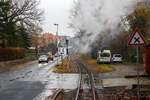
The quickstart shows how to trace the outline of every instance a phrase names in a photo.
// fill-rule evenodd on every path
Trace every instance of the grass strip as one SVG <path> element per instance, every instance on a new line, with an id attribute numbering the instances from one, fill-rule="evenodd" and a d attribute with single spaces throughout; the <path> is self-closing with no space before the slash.
<path id="1" fill-rule="evenodd" d="M 68 60 L 68 58 L 67 58 L 63 60 L 63 63 L 62 64 L 56 66 L 56 67 L 53 72 L 55 72 L 55 73 L 78 73 L 78 71 L 73 67 L 73 65 L 72 65 L 72 61 L 70 61 Z M 69 61 L 69 62 L 68 62 Z"/>
<path id="2" fill-rule="evenodd" d="M 111 72 L 115 70 L 116 69 L 112 66 L 108 64 L 98 64 L 96 60 L 94 59 L 87 59 L 85 60 L 92 68 L 92 69 L 96 70 L 95 71 L 103 73 L 104 72 Z"/>

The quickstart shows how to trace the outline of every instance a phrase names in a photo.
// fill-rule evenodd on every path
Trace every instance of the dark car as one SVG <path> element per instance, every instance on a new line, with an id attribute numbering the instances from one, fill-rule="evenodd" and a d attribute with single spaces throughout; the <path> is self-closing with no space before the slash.
<path id="1" fill-rule="evenodd" d="M 46 55 L 41 55 L 38 60 L 40 64 L 42 62 L 47 62 L 48 64 L 48 56 Z"/>

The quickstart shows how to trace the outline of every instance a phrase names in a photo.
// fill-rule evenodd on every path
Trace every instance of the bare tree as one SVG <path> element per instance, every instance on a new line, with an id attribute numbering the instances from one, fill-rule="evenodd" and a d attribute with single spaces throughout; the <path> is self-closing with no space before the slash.
<path id="1" fill-rule="evenodd" d="M 13 8 L 11 12 L 10 19 L 12 21 L 18 22 L 16 23 L 19 24 L 22 22 L 23 22 L 25 28 L 26 27 L 31 33 L 31 31 L 35 31 L 36 30 L 35 28 L 39 27 L 39 25 L 43 18 L 42 13 L 43 15 L 43 11 L 42 11 L 39 9 L 37 7 L 39 3 L 37 0 L 13 0 L 12 2 Z"/>
<path id="2" fill-rule="evenodd" d="M 26 33 L 30 34 L 30 36 L 35 32 L 42 32 L 38 30 L 41 30 L 40 26 L 41 22 L 43 19 L 43 11 L 42 11 L 37 7 L 39 3 L 39 1 L 35 0 L 0 0 L 0 3 L 3 5 L 7 2 L 7 6 L 3 6 L 3 7 L 4 8 L 0 8 L 3 13 L 4 11 L 4 13 L 2 17 L 0 14 L 1 21 L 5 24 L 3 24 L 1 29 L 4 29 L 0 32 L 3 33 L 4 33 L 4 35 L 0 37 L 7 39 L 9 35 L 9 37 L 10 39 L 15 38 L 12 40 L 14 40 L 24 31 Z M 2 27 L 6 25 L 9 27 Z M 2 31 L 4 30 L 9 30 L 7 31 Z M 5 13 L 5 11 L 6 11 L 8 12 Z M 11 26 L 12 28 L 10 28 Z M 13 28 L 13 30 L 11 29 Z M 7 41 L 9 41 L 8 39 Z M 8 10 L 5 10 L 6 9 Z M 23 31 L 20 31 L 21 30 Z M 12 36 L 14 37 L 11 37 Z"/>

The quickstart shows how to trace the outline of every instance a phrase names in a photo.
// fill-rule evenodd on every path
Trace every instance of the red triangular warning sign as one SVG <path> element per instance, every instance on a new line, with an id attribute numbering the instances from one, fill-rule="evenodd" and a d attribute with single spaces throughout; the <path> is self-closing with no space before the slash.
<path id="1" fill-rule="evenodd" d="M 128 43 L 129 46 L 133 46 L 142 45 L 147 45 L 146 41 L 143 36 L 139 31 L 137 28 L 134 33 L 130 39 Z"/>

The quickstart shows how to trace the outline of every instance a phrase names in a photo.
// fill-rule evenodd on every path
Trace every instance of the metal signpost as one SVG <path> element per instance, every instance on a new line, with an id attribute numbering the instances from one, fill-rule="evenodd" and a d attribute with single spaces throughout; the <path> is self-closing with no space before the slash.
<path id="1" fill-rule="evenodd" d="M 59 24 L 55 24 L 53 25 L 57 26 L 56 37 L 57 38 L 56 40 L 56 44 L 57 48 L 56 46 L 57 59 L 57 64 L 58 66 L 58 37 L 59 39 L 58 34 L 58 30 Z"/>
<path id="2" fill-rule="evenodd" d="M 128 46 L 136 46 L 137 59 L 136 63 L 137 67 L 137 78 L 138 92 L 138 100 L 140 100 L 140 85 L 139 87 L 140 81 L 139 82 L 140 77 L 138 64 L 139 62 L 139 46 L 142 46 L 147 45 L 147 44 L 144 38 L 141 33 L 140 33 L 138 29 L 136 29 L 134 33 L 130 39 L 128 43 Z"/>

